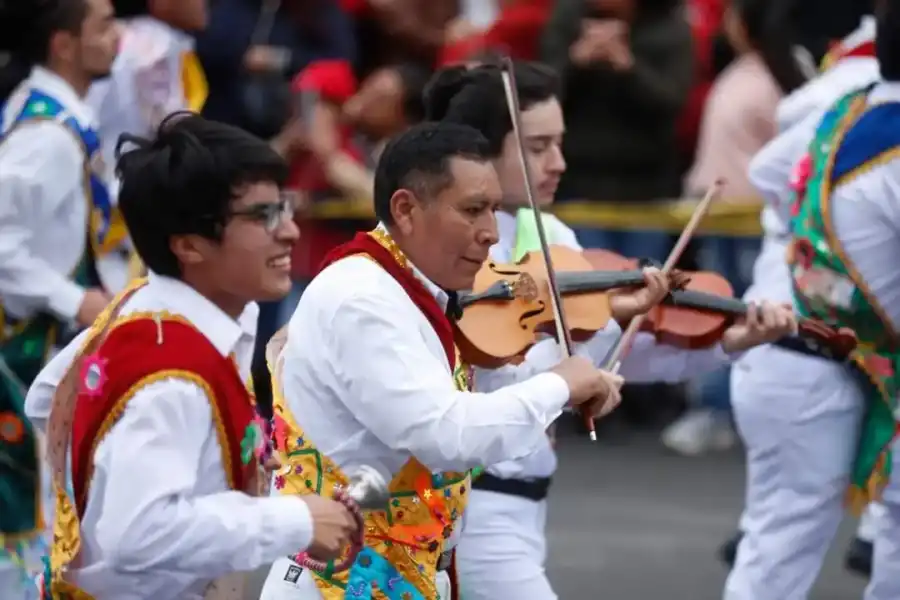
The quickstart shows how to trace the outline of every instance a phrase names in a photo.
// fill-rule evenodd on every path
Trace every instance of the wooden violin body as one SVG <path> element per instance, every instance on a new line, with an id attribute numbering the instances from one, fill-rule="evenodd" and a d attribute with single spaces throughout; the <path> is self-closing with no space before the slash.
<path id="1" fill-rule="evenodd" d="M 654 334 L 658 342 L 685 349 L 708 348 L 720 340 L 728 328 L 748 313 L 748 305 L 734 296 L 733 288 L 725 278 L 715 272 L 689 272 L 683 289 L 673 290 L 663 302 L 648 313 L 643 329 Z M 811 319 L 801 319 L 798 323 L 798 335 L 811 343 L 820 344 L 830 349 L 835 358 L 844 359 L 856 348 L 858 341 L 854 332 L 847 328 L 835 329 L 820 321 Z M 584 255 L 597 269 L 634 269 L 638 262 L 604 250 L 586 250 Z"/>
<path id="2" fill-rule="evenodd" d="M 518 264 L 510 265 L 487 261 L 477 275 L 472 292 L 459 296 L 464 315 L 457 325 L 461 338 L 458 344 L 463 358 L 468 364 L 492 368 L 519 360 L 541 335 L 555 333 L 555 320 L 545 262 L 540 252 L 533 252 L 526 255 Z M 610 294 L 620 289 L 644 285 L 644 273 L 638 269 L 624 270 L 618 269 L 596 270 L 582 252 L 564 246 L 552 245 L 549 249 L 565 311 L 568 330 L 574 342 L 585 341 L 606 326 L 611 317 Z M 676 274 L 671 283 L 676 288 L 682 283 Z"/>
<path id="3" fill-rule="evenodd" d="M 539 252 L 527 254 L 517 265 L 506 265 L 488 260 L 476 276 L 472 292 L 462 297 L 463 316 L 457 325 L 463 339 L 458 343 L 464 361 L 472 365 L 496 368 L 523 356 L 541 333 L 554 333 L 554 318 L 546 269 Z M 606 326 L 611 315 L 608 295 L 601 293 L 571 293 L 564 297 L 567 321 L 574 341 L 581 341 Z M 559 246 L 550 246 L 554 268 L 560 271 L 558 277 L 560 288 L 564 287 L 562 273 L 591 272 L 592 266 L 578 251 Z"/>

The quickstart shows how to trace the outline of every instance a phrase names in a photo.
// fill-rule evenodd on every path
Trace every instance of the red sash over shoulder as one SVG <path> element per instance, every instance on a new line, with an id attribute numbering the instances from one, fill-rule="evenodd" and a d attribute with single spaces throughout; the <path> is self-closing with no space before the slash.
<path id="1" fill-rule="evenodd" d="M 95 353 L 85 357 L 82 364 L 80 389 L 77 397 L 72 426 L 72 451 L 71 458 L 73 489 L 79 517 L 84 513 L 93 466 L 93 456 L 98 444 L 121 416 L 131 398 L 144 387 L 167 378 L 187 380 L 204 389 L 210 402 L 218 436 L 228 483 L 234 490 L 244 490 L 256 467 L 253 448 L 242 448 L 242 443 L 255 419 L 254 403 L 232 360 L 223 356 L 201 332 L 180 317 L 156 313 L 131 314 L 113 326 Z"/>
<path id="2" fill-rule="evenodd" d="M 438 336 L 445 352 L 452 372 L 457 368 L 457 357 L 454 342 L 453 326 L 433 295 L 412 271 L 403 255 L 388 234 L 379 230 L 367 233 L 357 233 L 353 240 L 337 247 L 328 254 L 319 268 L 319 272 L 340 259 L 357 254 L 366 254 L 388 272 L 402 287 L 431 324 Z"/>

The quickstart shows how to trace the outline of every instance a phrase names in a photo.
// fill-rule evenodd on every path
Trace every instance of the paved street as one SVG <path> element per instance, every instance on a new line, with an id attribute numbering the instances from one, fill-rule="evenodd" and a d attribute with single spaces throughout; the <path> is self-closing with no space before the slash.
<path id="1" fill-rule="evenodd" d="M 592 444 L 585 438 L 566 433 L 559 442 L 561 470 L 554 485 L 550 518 L 550 576 L 561 599 L 596 598 L 603 600 L 649 600 L 662 597 L 677 600 L 719 600 L 726 572 L 715 557 L 717 545 L 733 531 L 738 518 L 743 490 L 741 457 L 738 452 L 698 459 L 685 459 L 665 454 L 651 433 L 638 434 L 622 445 Z M 841 566 L 842 553 L 855 525 L 847 521 L 811 600 L 850 600 L 861 597 L 864 582 L 846 573 Z"/>

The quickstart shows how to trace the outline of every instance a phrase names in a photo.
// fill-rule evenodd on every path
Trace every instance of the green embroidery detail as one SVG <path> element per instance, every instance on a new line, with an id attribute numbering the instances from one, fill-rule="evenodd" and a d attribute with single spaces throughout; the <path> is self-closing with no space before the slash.
<path id="1" fill-rule="evenodd" d="M 244 436 L 240 444 L 242 464 L 248 465 L 254 456 L 257 448 L 262 441 L 262 432 L 257 422 L 251 422 L 245 429 Z"/>

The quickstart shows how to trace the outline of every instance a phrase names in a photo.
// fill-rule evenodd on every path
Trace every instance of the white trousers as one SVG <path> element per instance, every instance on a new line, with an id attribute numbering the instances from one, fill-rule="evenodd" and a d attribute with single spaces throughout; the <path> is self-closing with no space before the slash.
<path id="1" fill-rule="evenodd" d="M 553 592 L 545 572 L 547 503 L 489 491 L 474 489 L 470 494 L 463 531 L 457 549 L 456 561 L 461 600 L 557 600 L 557 595 Z"/>
<path id="2" fill-rule="evenodd" d="M 724 600 L 806 600 L 844 514 L 844 499 L 864 408 L 862 392 L 846 368 L 831 362 L 768 346 L 753 349 L 736 364 L 732 372 L 732 400 L 736 422 L 747 449 L 747 485 L 745 510 L 740 522 L 744 534 L 723 594 Z M 895 477 L 884 498 L 885 514 L 878 521 L 874 572 L 865 600 L 900 600 L 900 477 Z"/>
<path id="3" fill-rule="evenodd" d="M 275 562 L 271 568 L 261 591 L 260 600 L 321 600 L 322 596 L 311 576 L 297 564 L 288 558 L 283 558 Z M 451 583 L 447 572 L 438 572 L 436 578 L 436 585 L 439 596 L 438 600 L 449 600 L 451 596 Z"/>

